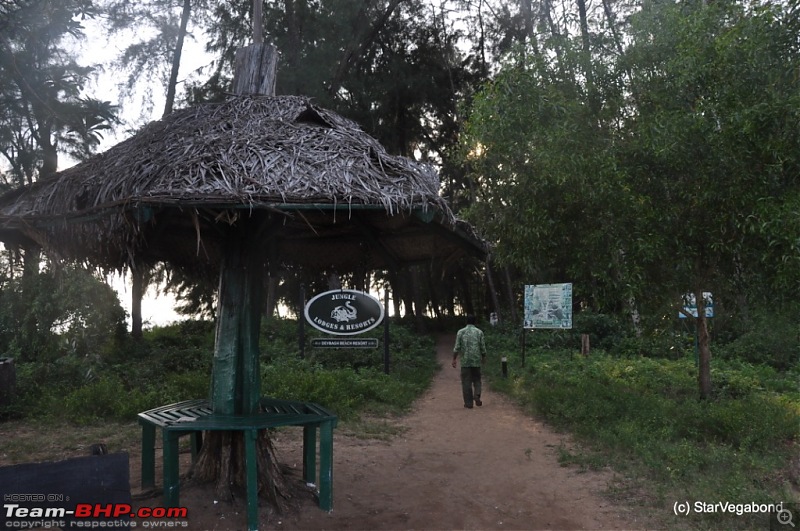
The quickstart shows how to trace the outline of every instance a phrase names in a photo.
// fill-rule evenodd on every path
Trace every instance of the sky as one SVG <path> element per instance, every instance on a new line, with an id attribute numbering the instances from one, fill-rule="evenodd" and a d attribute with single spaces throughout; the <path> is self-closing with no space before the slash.
<path id="1" fill-rule="evenodd" d="M 179 314 L 174 311 L 176 304 L 175 298 L 170 294 L 159 294 L 156 286 L 151 286 L 142 301 L 142 313 L 143 327 L 162 326 L 175 322 L 185 320 L 185 316 Z M 118 275 L 113 275 L 106 280 L 117 293 L 121 304 L 128 316 L 128 324 L 130 328 L 131 298 L 130 276 L 124 277 Z"/>

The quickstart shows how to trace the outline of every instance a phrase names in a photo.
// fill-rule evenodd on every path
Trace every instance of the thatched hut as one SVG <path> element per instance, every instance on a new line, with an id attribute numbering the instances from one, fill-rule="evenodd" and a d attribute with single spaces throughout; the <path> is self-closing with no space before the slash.
<path id="1" fill-rule="evenodd" d="M 119 269 L 165 261 L 190 271 L 205 272 L 218 269 L 231 226 L 247 218 L 252 244 L 265 246 L 264 259 L 319 268 L 333 267 L 339 270 L 389 268 L 439 257 L 451 258 L 484 253 L 484 245 L 467 224 L 457 220 L 439 194 L 439 179 L 432 167 L 386 153 L 382 146 L 353 122 L 316 105 L 306 97 L 235 96 L 220 104 L 205 104 L 174 112 L 100 155 L 0 199 L 0 239 L 12 245 L 36 244 L 70 260 L 83 260 L 104 269 Z"/>

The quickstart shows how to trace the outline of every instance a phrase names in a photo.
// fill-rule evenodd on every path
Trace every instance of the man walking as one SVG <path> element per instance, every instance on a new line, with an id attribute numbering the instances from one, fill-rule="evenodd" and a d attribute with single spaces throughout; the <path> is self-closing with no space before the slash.
<path id="1" fill-rule="evenodd" d="M 481 364 L 485 361 L 486 353 L 484 334 L 480 329 L 475 326 L 475 316 L 467 315 L 467 326 L 458 331 L 455 343 L 452 367 L 456 368 L 458 357 L 461 353 L 461 379 L 464 408 L 473 408 L 473 403 L 478 406 L 482 406 L 481 395 Z"/>

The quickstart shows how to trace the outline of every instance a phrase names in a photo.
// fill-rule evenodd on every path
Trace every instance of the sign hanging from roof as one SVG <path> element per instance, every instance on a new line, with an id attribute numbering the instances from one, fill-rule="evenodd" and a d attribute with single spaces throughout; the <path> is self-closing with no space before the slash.
<path id="1" fill-rule="evenodd" d="M 338 289 L 318 294 L 306 303 L 304 312 L 307 322 L 315 328 L 323 332 L 336 335 L 355 335 L 363 333 L 376 327 L 381 323 L 384 317 L 384 308 L 378 299 L 366 293 L 353 290 L 346 290 Z"/>

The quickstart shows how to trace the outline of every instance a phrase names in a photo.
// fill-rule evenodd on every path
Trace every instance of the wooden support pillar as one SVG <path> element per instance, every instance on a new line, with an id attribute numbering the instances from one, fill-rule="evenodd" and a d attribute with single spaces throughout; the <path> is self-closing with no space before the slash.
<path id="1" fill-rule="evenodd" d="M 254 44 L 237 50 L 235 56 L 235 73 L 233 83 L 233 89 L 234 93 L 242 95 L 254 94 L 270 96 L 275 96 L 275 87 L 278 56 L 277 48 L 272 44 Z"/>

